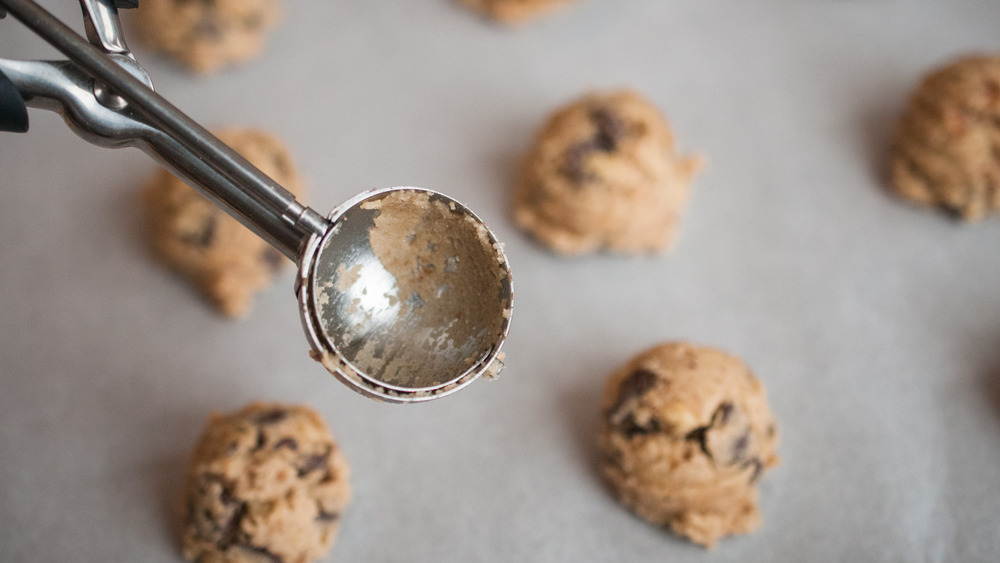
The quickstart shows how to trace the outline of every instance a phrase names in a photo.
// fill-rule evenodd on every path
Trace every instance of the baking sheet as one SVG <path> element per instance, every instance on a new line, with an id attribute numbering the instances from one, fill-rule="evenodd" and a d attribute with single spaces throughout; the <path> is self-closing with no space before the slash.
<path id="1" fill-rule="evenodd" d="M 883 190 L 888 131 L 921 72 L 969 51 L 1000 51 L 1000 2 L 583 0 L 572 10 L 514 29 L 492 26 L 446 0 L 286 2 L 286 18 L 261 60 L 212 78 L 191 77 L 132 41 L 161 94 L 208 125 L 254 125 L 274 131 L 289 143 L 310 183 L 312 204 L 323 212 L 362 189 L 408 184 L 443 190 L 476 210 L 505 242 L 515 276 L 516 301 L 505 372 L 499 382 L 479 382 L 448 399 L 411 407 L 378 404 L 350 392 L 310 359 L 296 314 L 290 272 L 258 299 L 251 317 L 236 323 L 217 316 L 178 278 L 167 273 L 147 255 L 138 191 L 157 166 L 138 151 L 97 149 L 76 138 L 55 115 L 33 110 L 30 134 L 0 136 L 0 561 L 177 561 L 176 505 L 186 460 L 208 413 L 258 399 L 307 402 L 325 416 L 352 463 L 354 494 L 331 561 L 996 561 L 1000 547 L 1000 219 L 969 226 L 902 204 Z M 593 437 L 604 376 L 640 349 L 670 338 L 714 345 L 744 358 L 764 382 L 781 425 L 783 466 L 765 476 L 760 492 L 765 525 L 755 534 L 724 540 L 711 554 L 646 524 L 619 507 L 596 475 Z M 661 258 L 557 258 L 525 238 L 507 219 L 509 187 L 522 152 L 548 111 L 590 89 L 633 86 L 664 108 L 683 150 L 707 155 L 675 252 Z M 10 17 L 0 22 L 0 54 L 8 58 L 54 55 Z M 42 3 L 81 30 L 77 2 L 48 0 Z"/>

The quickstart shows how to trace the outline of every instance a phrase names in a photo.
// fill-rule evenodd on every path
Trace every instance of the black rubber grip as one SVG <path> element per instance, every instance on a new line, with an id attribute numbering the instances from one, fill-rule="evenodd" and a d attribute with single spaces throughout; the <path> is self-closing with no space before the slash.
<path id="1" fill-rule="evenodd" d="M 0 71 L 0 131 L 23 133 L 28 131 L 29 124 L 27 108 L 23 99 L 18 90 L 2 71 Z"/>
<path id="2" fill-rule="evenodd" d="M 115 0 L 115 4 L 118 9 L 125 9 L 138 8 L 139 0 Z"/>

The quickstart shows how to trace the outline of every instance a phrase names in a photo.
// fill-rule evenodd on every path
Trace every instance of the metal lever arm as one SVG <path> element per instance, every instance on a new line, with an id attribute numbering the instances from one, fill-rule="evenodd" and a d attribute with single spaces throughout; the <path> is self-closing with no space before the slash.
<path id="1" fill-rule="evenodd" d="M 124 33 L 117 15 L 116 3 L 111 0 L 80 0 L 83 11 L 86 34 L 91 43 L 108 53 L 117 53 L 132 56 L 124 38 Z"/>
<path id="2" fill-rule="evenodd" d="M 0 0 L 0 9 L 5 9 L 13 16 L 68 57 L 82 71 L 108 88 L 127 102 L 127 107 L 112 111 L 117 115 L 133 119 L 163 133 L 170 144 L 183 148 L 190 160 L 173 163 L 171 168 L 197 171 L 183 174 L 225 206 L 234 216 L 241 219 L 258 233 L 270 233 L 266 238 L 293 260 L 297 259 L 299 246 L 309 235 L 325 233 L 330 223 L 323 216 L 298 202 L 295 197 L 123 68 L 100 49 L 92 45 L 32 0 Z M 200 175 L 207 168 L 214 171 L 214 176 L 226 179 L 226 184 L 234 188 L 231 192 L 215 193 L 217 186 L 204 181 Z"/>
<path id="3" fill-rule="evenodd" d="M 152 82 L 145 70 L 140 66 L 128 48 L 117 12 L 115 0 L 80 0 L 87 37 L 91 44 L 107 54 L 119 66 L 131 74 L 152 90 Z M 129 102 L 108 89 L 104 83 L 96 80 L 93 89 L 95 95 L 102 104 L 115 109 L 124 109 Z"/>
<path id="4" fill-rule="evenodd" d="M 294 253 L 299 236 L 292 227 L 248 195 L 228 178 L 167 134 L 146 122 L 132 112 L 112 109 L 99 102 L 93 92 L 93 79 L 69 61 L 17 61 L 0 59 L 0 74 L 8 76 L 17 94 L 27 99 L 27 106 L 60 113 L 71 129 L 90 143 L 108 148 L 137 147 L 156 159 L 167 168 L 228 211 L 238 220 L 264 239 L 287 254 Z"/>
<path id="5" fill-rule="evenodd" d="M 9 79 L 0 70 L 0 131 L 24 133 L 28 130 L 28 118 L 26 105 L 18 90 Z M 4 7 L 0 5 L 0 19 L 6 18 L 7 13 Z"/>
<path id="6" fill-rule="evenodd" d="M 19 91 L 6 75 L 0 70 L 0 131 L 15 132 L 22 133 L 27 131 L 29 125 L 26 105 Z"/>

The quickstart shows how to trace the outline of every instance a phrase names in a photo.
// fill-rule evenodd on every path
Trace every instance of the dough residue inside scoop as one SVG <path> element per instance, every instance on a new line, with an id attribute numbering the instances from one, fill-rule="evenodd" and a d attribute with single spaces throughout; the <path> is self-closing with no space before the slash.
<path id="1" fill-rule="evenodd" d="M 485 359 L 501 339 L 509 315 L 510 301 L 506 286 L 507 269 L 502 255 L 483 223 L 454 203 L 419 190 L 398 190 L 360 204 L 363 211 L 376 211 L 367 234 L 372 256 L 376 259 L 365 263 L 338 263 L 333 279 L 324 286 L 319 298 L 325 318 L 352 318 L 344 334 L 332 335 L 346 360 L 380 382 L 410 389 L 436 387 L 453 381 Z M 366 311 L 366 303 L 379 303 L 379 307 Z M 331 299 L 330 290 L 340 295 Z"/>

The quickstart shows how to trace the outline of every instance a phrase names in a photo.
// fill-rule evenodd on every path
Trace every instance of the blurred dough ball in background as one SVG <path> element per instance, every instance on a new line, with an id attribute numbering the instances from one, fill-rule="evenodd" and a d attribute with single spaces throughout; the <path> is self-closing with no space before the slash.
<path id="1" fill-rule="evenodd" d="M 246 315 L 250 311 L 254 293 L 269 286 L 275 276 L 291 262 L 280 252 L 168 171 L 160 170 L 146 188 L 145 197 L 153 250 L 160 260 L 190 280 L 221 313 L 235 317 Z M 269 133 L 257 130 L 232 128 L 218 131 L 214 134 L 300 200 L 304 197 L 304 184 L 285 145 Z"/>
<path id="2" fill-rule="evenodd" d="M 894 132 L 891 162 L 892 170 L 892 187 L 895 193 L 925 206 L 939 207 L 966 221 L 976 221 L 1000 210 L 1000 56 L 969 56 L 938 69 L 926 76 L 911 97 L 907 107 Z"/>
<path id="3" fill-rule="evenodd" d="M 554 251 L 567 254 L 579 254 L 602 250 L 632 254 L 662 251 L 671 246 L 687 201 L 691 182 L 703 163 L 701 157 L 682 157 L 678 155 L 672 133 L 664 117 L 654 105 L 634 91 L 623 90 L 618 92 L 589 94 L 555 112 L 537 135 L 522 168 L 513 199 L 513 212 L 516 223 Z"/>
<path id="4" fill-rule="evenodd" d="M 258 56 L 265 46 L 270 33 L 280 20 L 281 0 L 142 0 L 137 11 L 137 18 L 142 38 L 149 47 L 173 58 L 199 74 L 213 73 L 226 66 L 247 61 Z"/>

